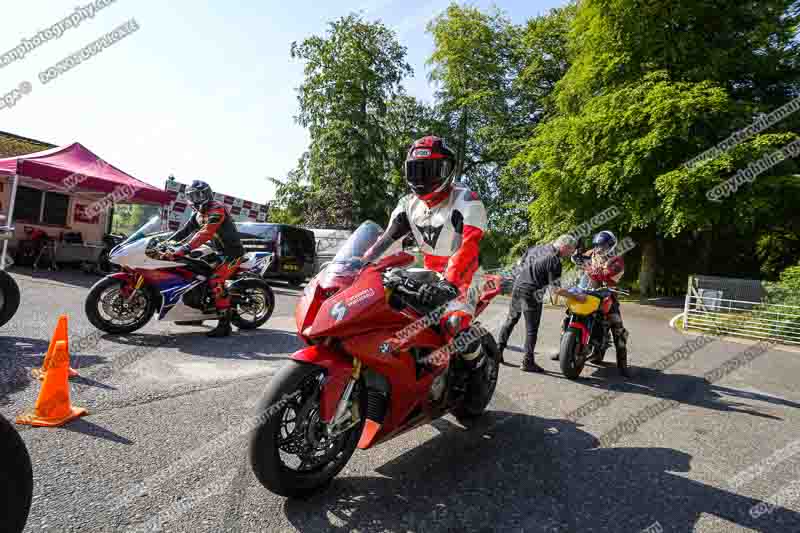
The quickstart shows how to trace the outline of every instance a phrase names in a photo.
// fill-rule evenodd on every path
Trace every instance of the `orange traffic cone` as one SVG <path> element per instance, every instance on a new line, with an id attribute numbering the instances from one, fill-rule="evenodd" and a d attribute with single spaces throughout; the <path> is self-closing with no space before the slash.
<path id="1" fill-rule="evenodd" d="M 48 349 L 45 359 L 41 368 L 35 368 L 31 370 L 31 374 L 34 378 L 38 378 L 40 381 L 44 380 L 45 371 L 48 366 L 48 361 L 52 358 L 57 341 L 66 341 L 67 347 L 68 360 L 69 360 L 68 337 L 68 316 L 63 314 L 59 317 L 58 322 L 50 343 Z M 73 377 L 78 376 L 78 372 L 69 366 L 68 371 L 69 377 Z"/>
<path id="2" fill-rule="evenodd" d="M 69 356 L 66 341 L 57 341 L 52 355 L 47 366 L 43 368 L 44 374 L 44 381 L 33 412 L 20 415 L 16 420 L 17 424 L 49 427 L 60 426 L 80 416 L 88 414 L 86 409 L 71 406 L 68 378 Z"/>

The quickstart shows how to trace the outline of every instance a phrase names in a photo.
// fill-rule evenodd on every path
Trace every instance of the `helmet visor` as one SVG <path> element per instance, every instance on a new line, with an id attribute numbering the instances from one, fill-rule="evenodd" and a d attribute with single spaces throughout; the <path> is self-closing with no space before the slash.
<path id="1" fill-rule="evenodd" d="M 406 174 L 406 178 L 410 186 L 417 192 L 429 193 L 436 189 L 450 174 L 452 170 L 452 162 L 447 159 L 429 159 L 425 160 L 419 160 L 407 161 L 405 166 Z"/>
<path id="2" fill-rule="evenodd" d="M 206 200 L 206 191 L 199 189 L 188 189 L 186 192 L 187 197 L 191 203 L 196 204 L 203 204 Z"/>

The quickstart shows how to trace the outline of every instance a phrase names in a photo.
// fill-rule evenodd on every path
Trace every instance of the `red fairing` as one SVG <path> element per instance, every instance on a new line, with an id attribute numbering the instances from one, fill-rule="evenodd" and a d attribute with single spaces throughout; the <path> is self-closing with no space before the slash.
<path id="1" fill-rule="evenodd" d="M 479 254 L 480 248 L 479 243 L 483 236 L 484 232 L 475 226 L 464 225 L 463 230 L 463 234 L 461 246 L 450 259 L 444 274 L 445 278 L 463 291 L 466 291 L 470 285 L 474 274 L 477 270 L 479 266 Z"/>
<path id="2" fill-rule="evenodd" d="M 577 322 L 569 323 L 569 328 L 573 328 L 581 330 L 581 344 L 585 345 L 588 344 L 589 336 L 589 332 L 585 325 Z"/>
<path id="3" fill-rule="evenodd" d="M 127 272 L 118 272 L 107 276 L 110 278 L 121 280 L 126 282 L 132 279 L 133 275 Z"/>
<path id="4" fill-rule="evenodd" d="M 353 370 L 352 358 L 346 354 L 341 353 L 321 345 L 315 345 L 297 351 L 291 356 L 294 360 L 306 362 L 324 367 L 327 371 L 327 379 L 323 387 L 320 399 L 320 417 L 327 423 L 333 419 L 338 402 L 342 395 Z"/>

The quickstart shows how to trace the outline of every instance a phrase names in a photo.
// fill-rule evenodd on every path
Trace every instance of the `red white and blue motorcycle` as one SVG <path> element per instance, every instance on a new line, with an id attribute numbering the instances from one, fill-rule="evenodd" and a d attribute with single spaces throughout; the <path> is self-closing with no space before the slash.
<path id="1" fill-rule="evenodd" d="M 174 250 L 174 244 L 167 241 L 171 233 L 163 231 L 160 217 L 155 216 L 127 239 L 112 249 L 108 261 L 119 266 L 121 270 L 98 281 L 90 290 L 85 303 L 85 311 L 91 323 L 100 330 L 115 334 L 129 333 L 139 329 L 149 322 L 154 314 L 158 312 L 158 319 L 174 322 L 197 322 L 217 319 L 213 295 L 207 281 L 223 258 L 209 246 L 202 246 L 186 256 L 167 260 L 163 258 L 164 254 Z M 247 253 L 239 263 L 237 271 L 226 283 L 233 309 L 232 323 L 240 329 L 255 329 L 264 324 L 274 312 L 275 298 L 272 289 L 262 278 L 273 259 L 273 254 L 266 252 Z"/>

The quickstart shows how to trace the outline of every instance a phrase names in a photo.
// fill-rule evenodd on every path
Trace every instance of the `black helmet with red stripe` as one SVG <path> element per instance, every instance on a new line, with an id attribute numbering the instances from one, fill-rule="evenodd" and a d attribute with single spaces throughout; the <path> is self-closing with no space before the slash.
<path id="1" fill-rule="evenodd" d="M 191 204 L 194 209 L 201 209 L 209 202 L 213 200 L 214 194 L 210 187 L 206 182 L 198 180 L 194 180 L 191 185 L 187 188 L 185 193 Z"/>
<path id="2" fill-rule="evenodd" d="M 427 136 L 415 141 L 409 149 L 405 164 L 405 174 L 406 180 L 413 193 L 419 196 L 423 196 L 442 191 L 448 188 L 454 177 L 456 164 L 456 158 L 454 153 L 446 144 L 442 138 L 434 136 Z"/>

